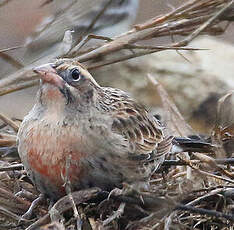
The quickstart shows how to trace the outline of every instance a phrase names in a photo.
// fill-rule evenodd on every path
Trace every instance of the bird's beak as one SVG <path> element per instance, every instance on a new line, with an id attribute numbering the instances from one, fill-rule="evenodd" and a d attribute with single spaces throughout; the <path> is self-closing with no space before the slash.
<path id="1" fill-rule="evenodd" d="M 42 65 L 38 67 L 34 68 L 33 69 L 34 72 L 38 74 L 43 81 L 44 82 L 54 85 L 60 88 L 63 88 L 65 84 L 64 80 L 60 77 L 56 71 L 56 70 L 53 63 L 47 63 L 49 64 Z"/>

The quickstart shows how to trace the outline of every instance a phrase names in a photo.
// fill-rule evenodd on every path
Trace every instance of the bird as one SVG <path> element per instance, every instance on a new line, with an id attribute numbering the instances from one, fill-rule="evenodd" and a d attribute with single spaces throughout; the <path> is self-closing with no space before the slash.
<path id="1" fill-rule="evenodd" d="M 115 188 L 121 188 L 122 183 L 137 184 L 146 183 L 154 172 L 160 166 L 171 149 L 172 143 L 172 137 L 166 135 L 162 124 L 142 105 L 135 100 L 127 93 L 119 89 L 100 86 L 84 66 L 76 61 L 63 59 L 34 68 L 34 72 L 39 75 L 41 81 L 35 105 L 24 119 L 20 127 L 17 138 L 19 156 L 31 179 L 40 192 L 55 200 L 66 194 L 64 185 L 68 180 L 72 191 L 93 187 L 97 187 L 109 191 Z"/>
<path id="2" fill-rule="evenodd" d="M 22 121 L 17 136 L 18 153 L 25 168 L 30 178 L 38 190 L 52 200 L 56 200 L 67 194 L 66 184 L 70 184 L 69 191 L 75 191 L 92 187 L 97 187 L 108 192 L 116 188 L 122 188 L 122 184 L 130 184 L 137 188 L 147 188 L 151 176 L 162 164 L 168 154 L 186 151 L 212 152 L 213 145 L 198 139 L 169 136 L 165 128 L 159 120 L 125 91 L 115 88 L 100 86 L 84 66 L 73 59 L 59 59 L 54 62 L 45 64 L 32 69 L 39 75 L 41 80 L 34 107 Z"/>

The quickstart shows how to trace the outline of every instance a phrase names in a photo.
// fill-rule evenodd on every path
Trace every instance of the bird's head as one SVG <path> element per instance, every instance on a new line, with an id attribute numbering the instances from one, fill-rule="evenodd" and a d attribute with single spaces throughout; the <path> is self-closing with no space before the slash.
<path id="1" fill-rule="evenodd" d="M 49 63 L 35 68 L 32 70 L 39 75 L 41 79 L 41 85 L 39 93 L 39 98 L 40 102 L 44 104 L 61 102 L 67 105 L 72 104 L 77 104 L 81 105 L 84 104 L 88 104 L 95 100 L 95 96 L 97 92 L 101 87 L 97 83 L 85 67 L 83 67 L 80 63 L 76 62 L 61 60 L 59 60 L 53 63 Z"/>

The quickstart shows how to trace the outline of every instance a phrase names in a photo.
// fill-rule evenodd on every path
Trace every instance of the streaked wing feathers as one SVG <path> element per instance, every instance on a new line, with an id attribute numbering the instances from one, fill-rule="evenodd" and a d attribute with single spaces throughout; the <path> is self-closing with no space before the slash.
<path id="1" fill-rule="evenodd" d="M 159 122 L 152 116 L 148 112 L 143 106 L 135 102 L 132 98 L 122 91 L 116 89 L 106 88 L 107 91 L 112 90 L 107 94 L 111 95 L 111 105 L 113 121 L 112 129 L 119 134 L 123 135 L 130 143 L 130 152 L 136 154 L 137 157 L 144 158 L 142 154 L 146 154 L 145 158 L 149 158 L 148 154 L 149 155 L 153 150 L 157 156 L 157 154 L 155 150 L 160 142 L 162 142 L 163 138 L 162 128 Z"/>

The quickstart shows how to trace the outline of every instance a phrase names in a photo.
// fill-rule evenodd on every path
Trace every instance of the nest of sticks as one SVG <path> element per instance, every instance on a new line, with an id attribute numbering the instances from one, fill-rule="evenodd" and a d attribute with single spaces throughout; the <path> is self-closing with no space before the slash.
<path id="1" fill-rule="evenodd" d="M 159 170 L 150 179 L 150 185 L 147 191 L 136 191 L 130 185 L 124 184 L 122 191 L 116 190 L 110 193 L 94 188 L 73 192 L 57 201 L 52 207 L 48 208 L 48 202 L 39 202 L 40 195 L 27 176 L 18 156 L 16 145 L 16 137 L 20 121 L 0 114 L 0 118 L 3 122 L 0 129 L 0 229 L 122 229 L 232 229 L 234 221 L 234 182 L 233 169 L 234 159 L 231 155 L 234 151 L 234 115 L 233 92 L 229 92 L 219 100 L 217 111 L 217 122 L 210 136 L 204 138 L 214 146 L 214 151 L 208 154 L 198 153 L 182 153 L 167 159 Z M 104 38 L 104 43 L 99 46 L 86 48 L 85 43 L 94 36 L 88 36 L 78 41 L 76 46 L 70 48 L 68 52 L 53 58 L 71 58 L 85 64 L 88 69 L 93 69 L 152 53 L 170 49 L 178 50 L 189 49 L 195 50 L 187 46 L 192 40 L 201 34 L 215 35 L 225 32 L 226 24 L 233 20 L 234 10 L 233 0 L 193 0 L 167 14 L 156 17 L 142 24 L 136 26 L 128 32 L 112 39 Z M 160 96 L 166 116 L 168 130 L 179 136 L 187 136 L 194 133 L 169 97 L 165 89 L 152 76 L 148 76 L 150 82 L 155 86 L 155 90 Z M 0 80 L 0 95 L 2 95 L 29 87 L 38 83 L 38 79 L 31 70 L 38 62 L 30 66 L 22 67 L 16 72 L 4 79 Z M 154 46 L 142 45 L 143 41 L 163 36 L 174 36 L 182 34 L 179 41 L 161 46 Z M 36 207 L 32 213 L 32 218 L 28 220 L 27 215 L 32 202 Z M 230 109 L 229 118 L 222 116 L 227 108 Z M 44 63 L 48 59 L 44 58 L 40 63 Z M 120 54 L 124 49 L 124 55 Z"/>

